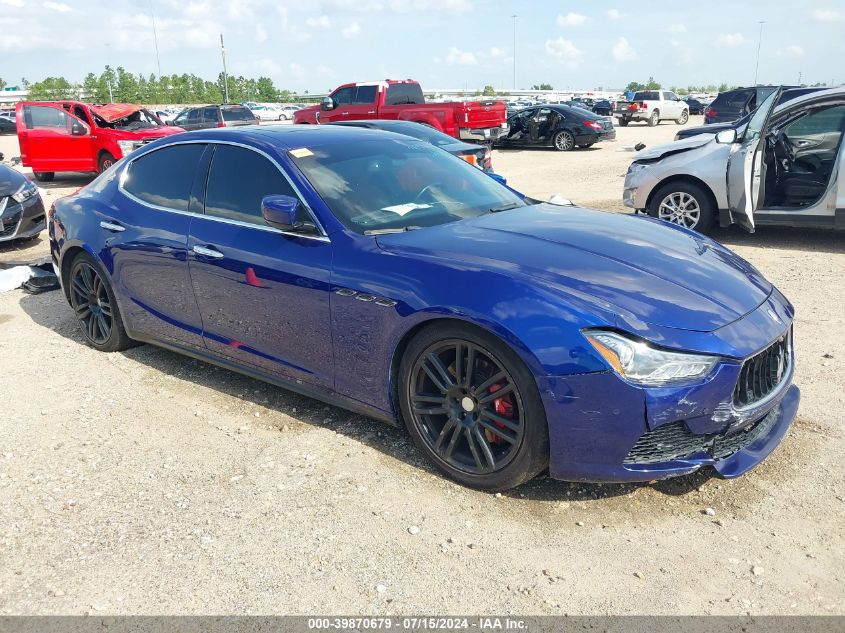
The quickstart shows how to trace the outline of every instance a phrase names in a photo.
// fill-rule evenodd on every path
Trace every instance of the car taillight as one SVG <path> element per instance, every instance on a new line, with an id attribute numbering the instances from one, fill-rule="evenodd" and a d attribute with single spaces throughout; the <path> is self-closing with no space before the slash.
<path id="1" fill-rule="evenodd" d="M 484 156 L 484 166 L 488 169 L 492 169 L 492 153 L 490 147 L 485 147 Z"/>
<path id="2" fill-rule="evenodd" d="M 585 120 L 583 123 L 586 126 L 592 129 L 598 130 L 602 130 L 604 128 L 601 124 L 594 121 Z"/>
<path id="3" fill-rule="evenodd" d="M 461 156 L 462 160 L 463 159 L 470 164 L 474 166 L 478 166 L 477 163 L 477 157 L 473 154 L 466 154 Z"/>
<path id="4" fill-rule="evenodd" d="M 226 127 L 226 123 L 224 122 L 218 122 L 217 127 L 220 128 L 224 128 Z"/>
<path id="5" fill-rule="evenodd" d="M 705 116 L 709 117 L 711 118 L 716 116 L 717 115 L 717 111 L 715 109 L 708 107 L 705 112 Z"/>
<path id="6" fill-rule="evenodd" d="M 628 106 L 628 110 L 635 111 L 639 109 L 639 104 L 635 103 L 633 103 Z"/>

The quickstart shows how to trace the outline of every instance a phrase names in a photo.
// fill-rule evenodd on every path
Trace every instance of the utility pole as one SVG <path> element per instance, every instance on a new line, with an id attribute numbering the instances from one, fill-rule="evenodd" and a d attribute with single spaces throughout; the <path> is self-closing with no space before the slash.
<path id="1" fill-rule="evenodd" d="M 802 73 L 803 72 L 799 71 L 798 76 L 798 80 L 797 85 L 800 86 L 801 86 Z"/>
<path id="2" fill-rule="evenodd" d="M 225 50 L 222 32 L 220 35 L 221 51 L 223 67 L 224 85 L 224 103 L 229 103 L 228 83 L 228 79 L 226 65 L 226 61 Z"/>
<path id="3" fill-rule="evenodd" d="M 152 1 L 150 0 L 149 3 L 150 12 L 152 21 L 152 25 L 154 37 L 154 42 L 158 74 L 159 79 L 161 76 L 161 68 L 160 61 L 158 44 L 157 39 L 157 34 L 155 16 L 152 5 Z"/>
<path id="4" fill-rule="evenodd" d="M 516 28 L 518 15 L 515 14 L 511 16 L 513 20 L 513 88 L 515 91 L 517 87 L 516 78 Z"/>
<path id="5" fill-rule="evenodd" d="M 759 65 L 760 53 L 762 38 L 764 21 L 759 21 L 760 28 L 759 32 L 758 43 L 757 55 L 755 68 L 754 85 L 755 87 L 757 84 L 758 73 Z"/>
<path id="6" fill-rule="evenodd" d="M 112 86 L 111 79 L 107 79 L 107 83 L 109 92 L 109 99 L 110 103 L 113 103 L 114 101 Z"/>

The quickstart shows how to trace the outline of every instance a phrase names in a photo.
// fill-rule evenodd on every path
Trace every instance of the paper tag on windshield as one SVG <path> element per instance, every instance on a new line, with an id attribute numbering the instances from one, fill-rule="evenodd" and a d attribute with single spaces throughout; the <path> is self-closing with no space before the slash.
<path id="1" fill-rule="evenodd" d="M 300 148 L 296 149 L 289 150 L 289 154 L 295 158 L 303 158 L 313 156 L 313 152 L 306 148 Z"/>
<path id="2" fill-rule="evenodd" d="M 395 205 L 382 208 L 383 211 L 390 211 L 398 214 L 402 216 L 416 209 L 430 208 L 432 206 L 429 204 L 407 203 L 408 204 Z"/>

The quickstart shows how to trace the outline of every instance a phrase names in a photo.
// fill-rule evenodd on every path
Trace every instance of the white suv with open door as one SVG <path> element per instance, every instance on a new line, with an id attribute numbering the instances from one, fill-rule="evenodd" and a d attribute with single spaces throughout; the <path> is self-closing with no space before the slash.
<path id="1" fill-rule="evenodd" d="M 777 225 L 845 229 L 845 146 L 842 142 L 845 131 L 845 86 L 808 94 L 775 107 L 781 91 L 777 90 L 764 101 L 746 125 L 711 135 L 696 136 L 641 151 L 635 157 L 626 176 L 623 198 L 624 205 L 704 233 L 719 225 L 739 224 L 753 232 L 755 225 Z"/>

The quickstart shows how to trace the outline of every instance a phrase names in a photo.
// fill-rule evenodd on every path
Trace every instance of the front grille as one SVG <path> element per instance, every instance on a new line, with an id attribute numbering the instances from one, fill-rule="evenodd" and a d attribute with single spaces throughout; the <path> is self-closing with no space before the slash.
<path id="1" fill-rule="evenodd" d="M 22 213 L 23 212 L 19 211 L 13 214 L 5 216 L 0 219 L 3 225 L 3 230 L 0 230 L 0 238 L 10 237 L 15 234 L 21 219 Z"/>
<path id="2" fill-rule="evenodd" d="M 791 330 L 766 349 L 744 362 L 734 390 L 733 397 L 734 406 L 741 408 L 753 405 L 777 390 L 789 372 L 791 360 Z"/>
<path id="3" fill-rule="evenodd" d="M 743 449 L 768 433 L 777 419 L 780 409 L 779 405 L 763 418 L 732 434 L 696 434 L 691 432 L 683 421 L 666 424 L 644 434 L 630 451 L 622 463 L 631 465 L 643 465 L 668 462 L 702 453 L 717 461 L 724 459 Z"/>

